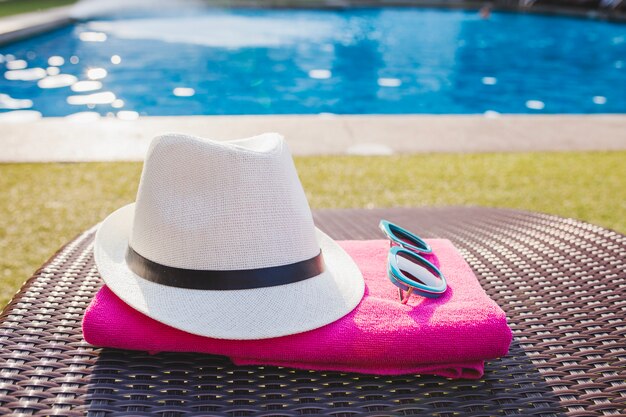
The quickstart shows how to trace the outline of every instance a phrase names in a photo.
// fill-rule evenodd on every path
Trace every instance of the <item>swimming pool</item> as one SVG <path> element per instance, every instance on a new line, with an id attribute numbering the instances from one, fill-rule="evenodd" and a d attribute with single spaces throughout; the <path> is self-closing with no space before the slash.
<path id="1" fill-rule="evenodd" d="M 46 116 L 65 116 L 88 111 L 129 119 L 141 115 L 278 114 L 380 114 L 613 113 L 626 113 L 626 25 L 599 21 L 496 12 L 487 21 L 480 18 L 476 12 L 402 8 L 340 10 L 207 10 L 174 16 L 124 17 L 86 21 L 0 48 L 0 107 L 3 112 L 19 109 L 36 110 Z"/>

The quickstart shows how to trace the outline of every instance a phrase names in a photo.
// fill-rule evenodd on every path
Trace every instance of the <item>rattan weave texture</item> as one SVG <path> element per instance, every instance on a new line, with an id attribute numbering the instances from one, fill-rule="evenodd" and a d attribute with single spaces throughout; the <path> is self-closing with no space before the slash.
<path id="1" fill-rule="evenodd" d="M 92 348 L 82 340 L 80 327 L 83 311 L 102 283 L 92 260 L 93 229 L 83 234 L 63 248 L 29 280 L 0 316 L 0 415 L 185 416 L 288 416 L 311 415 L 354 416 L 436 415 L 487 416 L 510 415 L 546 416 L 559 415 L 579 416 L 626 415 L 626 236 L 578 221 L 540 214 L 485 208 L 422 208 L 382 210 L 335 210 L 315 212 L 316 224 L 336 239 L 380 238 L 376 222 L 384 217 L 428 237 L 444 237 L 453 240 L 477 274 L 488 294 L 506 310 L 515 337 L 509 356 L 487 363 L 485 377 L 478 381 L 452 380 L 429 376 L 390 377 L 294 370 L 274 367 L 235 367 L 225 358 L 198 354 L 148 353 Z"/>

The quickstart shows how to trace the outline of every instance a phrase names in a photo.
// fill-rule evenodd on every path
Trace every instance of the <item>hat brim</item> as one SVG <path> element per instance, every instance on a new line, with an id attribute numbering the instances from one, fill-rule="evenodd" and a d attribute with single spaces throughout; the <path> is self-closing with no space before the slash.
<path id="1" fill-rule="evenodd" d="M 99 227 L 95 238 L 94 255 L 97 268 L 106 285 L 121 299 L 131 307 L 156 320 L 170 326 L 193 334 L 220 339 L 246 340 L 270 338 L 299 333 L 315 329 L 333 322 L 351 312 L 359 304 L 364 292 L 364 282 L 361 272 L 351 257 L 333 240 L 318 229 L 317 236 L 325 261 L 326 269 L 322 274 L 305 280 L 285 285 L 245 290 L 199 290 L 171 287 L 145 280 L 131 271 L 126 264 L 125 257 L 134 219 L 134 204 L 129 204 L 110 214 Z M 224 251 L 229 251 L 228 242 L 224 242 Z"/>

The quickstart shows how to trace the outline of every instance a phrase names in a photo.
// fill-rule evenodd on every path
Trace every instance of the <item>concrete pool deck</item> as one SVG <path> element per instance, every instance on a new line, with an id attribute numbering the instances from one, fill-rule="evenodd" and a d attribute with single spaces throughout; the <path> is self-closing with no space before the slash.
<path id="1" fill-rule="evenodd" d="M 168 132 L 180 132 L 221 140 L 240 138 L 270 131 L 282 133 L 287 139 L 293 153 L 297 155 L 355 154 L 360 155 L 380 155 L 440 152 L 466 153 L 489 152 L 583 151 L 626 150 L 626 115 L 505 115 L 492 118 L 469 115 L 273 115 L 269 116 L 213 116 L 143 117 L 133 121 L 126 121 L 110 118 L 87 122 L 73 121 L 63 118 L 47 118 L 25 122 L 0 122 L 0 162 L 65 162 L 142 160 L 150 141 L 154 136 Z"/>

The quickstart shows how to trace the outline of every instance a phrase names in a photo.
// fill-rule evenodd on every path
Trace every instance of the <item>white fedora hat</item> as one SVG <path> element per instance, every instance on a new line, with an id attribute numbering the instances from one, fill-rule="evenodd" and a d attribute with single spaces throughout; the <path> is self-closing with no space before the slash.
<path id="1" fill-rule="evenodd" d="M 97 231 L 94 247 L 95 262 L 104 282 L 119 297 L 133 308 L 160 322 L 193 334 L 224 339 L 262 339 L 304 332 L 326 325 L 346 315 L 360 302 L 364 292 L 363 278 L 354 261 L 336 242 L 315 228 L 309 206 L 286 143 L 279 134 L 271 133 L 228 143 L 175 134 L 161 136 L 154 139 L 147 154 L 135 203 L 122 207 L 107 217 Z"/>

